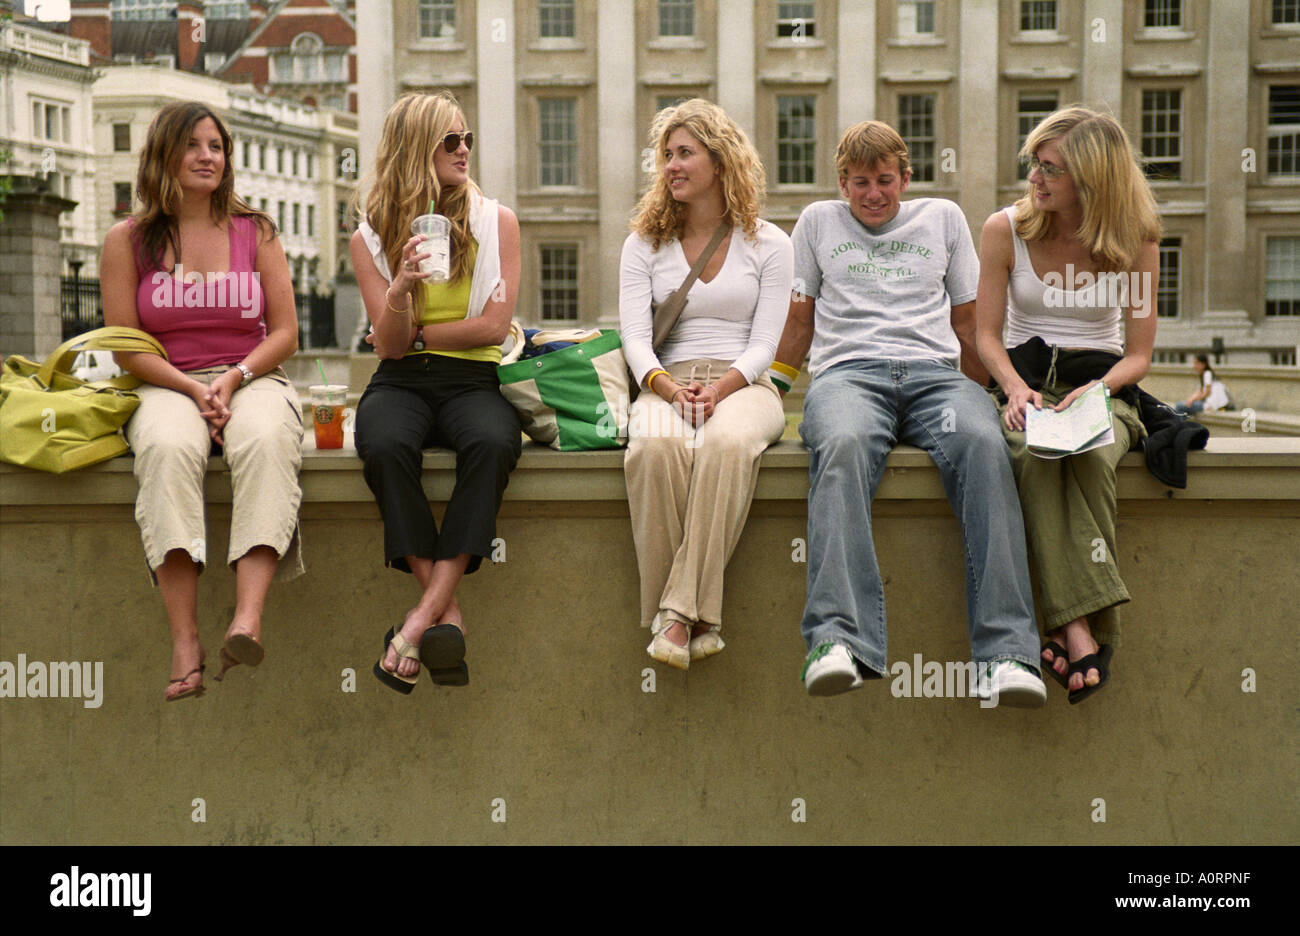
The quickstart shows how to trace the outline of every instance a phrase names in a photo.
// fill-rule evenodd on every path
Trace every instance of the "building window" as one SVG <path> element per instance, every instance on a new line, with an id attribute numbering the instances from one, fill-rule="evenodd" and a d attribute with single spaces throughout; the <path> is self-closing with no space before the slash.
<path id="1" fill-rule="evenodd" d="M 113 19 L 122 20 L 156 20 L 165 19 L 174 14 L 177 5 L 169 0 L 110 0 L 110 12 Z"/>
<path id="2" fill-rule="evenodd" d="M 130 133 L 130 123 L 116 123 L 112 125 L 113 135 L 113 148 L 115 152 L 131 152 Z"/>
<path id="3" fill-rule="evenodd" d="M 267 148 L 266 144 L 259 144 L 259 170 L 264 171 L 266 170 L 266 158 Z"/>
<path id="4" fill-rule="evenodd" d="M 544 98 L 539 101 L 539 128 L 540 186 L 573 186 L 577 184 L 577 141 L 576 98 Z"/>
<path id="5" fill-rule="evenodd" d="M 1016 153 L 1019 154 L 1030 132 L 1046 117 L 1058 109 L 1059 95 L 1055 92 L 1022 92 L 1018 97 L 1017 128 L 1018 135 Z M 1019 165 L 1018 179 L 1028 179 L 1028 161 L 1022 160 Z"/>
<path id="6" fill-rule="evenodd" d="M 291 168 L 292 176 L 296 178 L 299 176 L 299 161 L 300 153 L 295 149 L 291 154 Z"/>
<path id="7" fill-rule="evenodd" d="M 1144 90 L 1142 98 L 1142 126 L 1141 149 L 1147 177 L 1153 180 L 1173 181 L 1181 178 L 1181 91 L 1176 89 L 1163 90 Z"/>
<path id="8" fill-rule="evenodd" d="M 690 37 L 694 35 L 694 0 L 659 0 L 658 6 L 659 22 L 659 36 L 664 37 Z"/>
<path id="9" fill-rule="evenodd" d="M 308 153 L 306 157 L 306 177 L 310 179 L 314 178 L 314 154 Z"/>
<path id="10" fill-rule="evenodd" d="M 1055 0 L 1020 0 L 1020 28 L 1021 32 L 1036 31 L 1057 31 L 1057 5 Z"/>
<path id="11" fill-rule="evenodd" d="M 1180 306 L 1181 262 L 1181 238 L 1162 238 L 1159 248 L 1159 270 L 1156 299 L 1157 318 L 1173 318 L 1178 317 Z"/>
<path id="12" fill-rule="evenodd" d="M 575 21 L 574 0 L 539 0 L 538 6 L 539 14 L 539 36 L 543 38 L 575 38 Z"/>
<path id="13" fill-rule="evenodd" d="M 456 30 L 456 17 L 455 0 L 420 0 L 419 9 L 419 34 L 421 38 L 454 38 Z"/>
<path id="14" fill-rule="evenodd" d="M 282 232 L 286 231 L 285 223 L 286 219 L 286 203 L 282 200 L 277 202 L 277 228 Z"/>
<path id="15" fill-rule="evenodd" d="M 264 199 L 260 199 L 259 210 L 265 213 L 269 213 L 269 204 L 267 199 L 263 198 Z"/>
<path id="16" fill-rule="evenodd" d="M 541 246 L 540 250 L 540 316 L 543 321 L 577 321 L 579 316 L 578 247 L 573 244 Z"/>
<path id="17" fill-rule="evenodd" d="M 1291 348 L 1289 349 L 1281 349 L 1270 351 L 1270 364 L 1274 366 L 1287 366 L 1294 367 L 1297 363 L 1297 348 Z"/>
<path id="18" fill-rule="evenodd" d="M 936 137 L 935 132 L 935 94 L 911 94 L 898 96 L 898 131 L 908 148 L 911 164 L 911 180 L 918 182 L 933 182 L 935 178 Z"/>
<path id="19" fill-rule="evenodd" d="M 671 95 L 658 95 L 656 98 L 656 113 L 670 107 L 674 107 L 695 96 L 696 95 L 669 94 Z"/>
<path id="20" fill-rule="evenodd" d="M 786 2 L 786 0 L 777 0 L 777 37 L 810 38 L 815 36 L 815 2 Z"/>
<path id="21" fill-rule="evenodd" d="M 114 213 L 119 215 L 131 212 L 132 196 L 132 186 L 130 182 L 118 182 L 114 184 Z"/>
<path id="22" fill-rule="evenodd" d="M 307 230 L 307 234 L 310 238 L 315 236 L 315 206 L 308 204 L 306 212 Z"/>
<path id="23" fill-rule="evenodd" d="M 32 100 L 32 134 L 35 138 L 56 142 L 70 142 L 71 134 L 70 105 L 50 101 Z"/>
<path id="24" fill-rule="evenodd" d="M 1300 25 L 1300 0 L 1272 0 L 1272 11 L 1271 20 L 1273 25 Z"/>
<path id="25" fill-rule="evenodd" d="M 1268 113 L 1268 174 L 1273 175 L 1300 175 L 1300 85 L 1270 86 Z"/>
<path id="26" fill-rule="evenodd" d="M 337 225 L 338 233 L 343 234 L 347 234 L 349 230 L 347 202 L 341 200 L 337 202 Z"/>
<path id="27" fill-rule="evenodd" d="M 777 96 L 777 160 L 779 184 L 813 184 L 815 180 L 816 152 L 815 97 L 807 95 Z"/>
<path id="28" fill-rule="evenodd" d="M 280 175 L 284 175 L 284 151 L 283 147 L 277 147 L 276 152 L 276 173 Z"/>
<path id="29" fill-rule="evenodd" d="M 252 169 L 251 152 L 251 146 L 250 142 L 245 140 L 241 142 L 242 159 L 240 168 L 247 169 Z"/>
<path id="30" fill-rule="evenodd" d="M 1153 363 L 1160 364 L 1181 364 L 1186 363 L 1186 352 L 1157 350 L 1153 352 Z"/>
<path id="31" fill-rule="evenodd" d="M 300 234 L 300 205 L 297 203 L 292 203 L 292 223 L 293 221 L 292 231 L 294 235 Z"/>
<path id="32" fill-rule="evenodd" d="M 1182 5 L 1181 0 L 1145 0 L 1144 9 L 1144 20 L 1143 24 L 1145 28 L 1177 28 L 1182 26 Z"/>
<path id="33" fill-rule="evenodd" d="M 902 37 L 929 36 L 935 34 L 935 3 L 931 0 L 899 0 L 897 34 Z"/>
<path id="34" fill-rule="evenodd" d="M 1300 237 L 1268 237 L 1266 254 L 1265 315 L 1270 316 L 1300 316 Z"/>

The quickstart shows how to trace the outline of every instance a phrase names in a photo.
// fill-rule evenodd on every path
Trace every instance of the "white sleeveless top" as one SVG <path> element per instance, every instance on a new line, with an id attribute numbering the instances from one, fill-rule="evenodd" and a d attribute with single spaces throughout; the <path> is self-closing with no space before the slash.
<path id="1" fill-rule="evenodd" d="M 1122 308 L 1117 302 L 1119 279 L 1103 274 L 1101 279 L 1078 290 L 1062 276 L 1063 289 L 1044 283 L 1034 271 L 1026 244 L 1015 230 L 1015 205 L 1004 209 L 1010 223 L 1015 260 L 1008 284 L 1004 336 L 1004 344 L 1011 349 L 1037 335 L 1048 344 L 1068 348 L 1100 350 L 1123 355 Z"/>

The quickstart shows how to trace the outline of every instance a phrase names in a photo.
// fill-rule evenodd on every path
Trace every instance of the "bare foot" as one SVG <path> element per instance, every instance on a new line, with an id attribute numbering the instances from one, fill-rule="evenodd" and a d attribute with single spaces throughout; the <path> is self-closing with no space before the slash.
<path id="1" fill-rule="evenodd" d="M 1099 647 L 1092 635 L 1086 618 L 1080 618 L 1066 624 L 1060 631 L 1064 635 L 1070 663 L 1075 663 L 1087 656 L 1098 652 Z M 1070 691 L 1077 691 L 1087 686 L 1096 686 L 1100 681 L 1100 671 L 1095 667 L 1090 667 L 1084 672 L 1076 671 L 1069 675 L 1068 687 Z"/>
<path id="2" fill-rule="evenodd" d="M 397 652 L 390 643 L 386 650 L 382 666 L 387 671 L 403 677 L 409 677 L 418 673 L 420 665 L 418 659 L 407 657 L 399 658 Z M 417 616 L 413 610 L 408 615 L 400 631 L 401 636 L 412 646 L 418 647 L 421 639 L 431 623 Z"/>

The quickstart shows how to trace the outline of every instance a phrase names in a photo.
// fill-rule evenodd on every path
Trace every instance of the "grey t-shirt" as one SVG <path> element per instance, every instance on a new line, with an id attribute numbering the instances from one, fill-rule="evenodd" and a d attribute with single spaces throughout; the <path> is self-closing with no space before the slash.
<path id="1" fill-rule="evenodd" d="M 875 229 L 859 223 L 844 200 L 815 202 L 802 212 L 792 234 L 795 259 L 794 290 L 815 299 L 814 336 L 809 357 L 812 377 L 840 362 L 857 359 L 940 360 L 958 368 L 961 348 L 951 325 L 951 306 L 975 300 L 980 266 L 965 217 L 955 202 L 937 198 L 922 198 L 901 202 L 895 219 Z"/>

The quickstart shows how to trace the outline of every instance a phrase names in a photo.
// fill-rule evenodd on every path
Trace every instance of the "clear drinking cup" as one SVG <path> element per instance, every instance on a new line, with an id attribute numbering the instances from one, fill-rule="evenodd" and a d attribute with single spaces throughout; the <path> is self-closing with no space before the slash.
<path id="1" fill-rule="evenodd" d="M 345 409 L 348 385 L 314 385 L 310 387 L 316 449 L 337 449 L 343 447 L 343 428 L 346 414 Z"/>
<path id="2" fill-rule="evenodd" d="M 412 234 L 425 236 L 426 240 L 418 247 L 418 252 L 428 254 L 420 263 L 420 270 L 429 274 L 425 282 L 444 282 L 449 279 L 450 265 L 450 222 L 446 217 L 436 214 L 419 215 L 411 224 Z"/>

